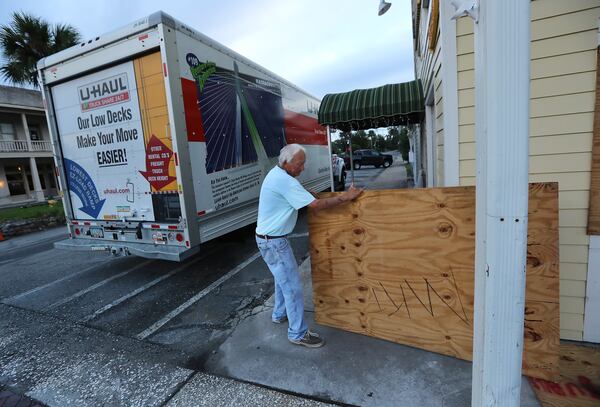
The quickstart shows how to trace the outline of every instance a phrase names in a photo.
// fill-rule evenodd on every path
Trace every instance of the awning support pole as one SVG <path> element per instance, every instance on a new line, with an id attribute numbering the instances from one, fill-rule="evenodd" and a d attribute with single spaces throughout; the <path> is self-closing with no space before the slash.
<path id="1" fill-rule="evenodd" d="M 330 162 L 329 171 L 331 187 L 331 192 L 335 192 L 335 187 L 333 171 L 333 162 L 332 147 L 331 138 L 330 127 L 326 126 L 327 137 L 328 143 L 328 155 Z"/>
<path id="2" fill-rule="evenodd" d="M 470 0 L 462 7 L 465 13 L 478 20 L 475 25 L 476 121 L 476 241 L 472 406 L 520 406 L 520 398 L 523 339 L 528 209 L 529 103 L 530 43 L 530 1 L 516 0 L 479 0 L 479 7 Z"/>

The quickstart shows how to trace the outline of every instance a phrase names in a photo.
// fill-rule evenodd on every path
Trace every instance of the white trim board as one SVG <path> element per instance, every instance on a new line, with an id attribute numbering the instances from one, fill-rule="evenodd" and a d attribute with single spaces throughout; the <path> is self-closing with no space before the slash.
<path id="1" fill-rule="evenodd" d="M 590 236 L 590 240 L 588 264 L 588 268 L 585 305 L 584 324 L 583 341 L 600 343 L 600 236 Z"/>
<path id="2" fill-rule="evenodd" d="M 459 186 L 459 147 L 458 106 L 457 61 L 456 30 L 456 21 L 452 19 L 453 11 L 453 7 L 446 1 L 440 1 L 440 10 L 441 48 L 442 67 L 441 69 L 442 75 L 442 90 L 444 145 L 444 186 Z"/>

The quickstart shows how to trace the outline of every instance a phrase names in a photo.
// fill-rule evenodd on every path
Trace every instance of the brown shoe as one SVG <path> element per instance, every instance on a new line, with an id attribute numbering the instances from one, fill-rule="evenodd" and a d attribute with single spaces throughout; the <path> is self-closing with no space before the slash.
<path id="1" fill-rule="evenodd" d="M 300 345 L 311 348 L 317 348 L 323 346 L 325 343 L 323 339 L 317 336 L 309 331 L 307 331 L 302 339 L 296 340 L 289 339 L 293 344 Z"/>

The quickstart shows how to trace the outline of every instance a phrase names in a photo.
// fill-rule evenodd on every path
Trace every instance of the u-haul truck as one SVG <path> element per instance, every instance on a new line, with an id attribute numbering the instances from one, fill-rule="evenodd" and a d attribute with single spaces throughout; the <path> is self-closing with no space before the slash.
<path id="1" fill-rule="evenodd" d="M 300 180 L 308 189 L 321 190 L 331 187 L 328 131 L 317 123 L 318 100 L 292 84 L 162 12 L 157 12 L 132 24 L 43 59 L 37 63 L 67 219 L 70 238 L 57 243 L 57 247 L 84 250 L 106 250 L 116 254 L 128 254 L 179 261 L 197 252 L 202 243 L 256 221 L 258 197 L 261 183 L 268 171 L 276 164 L 279 151 L 285 144 L 298 143 L 307 149 L 307 164 Z"/>

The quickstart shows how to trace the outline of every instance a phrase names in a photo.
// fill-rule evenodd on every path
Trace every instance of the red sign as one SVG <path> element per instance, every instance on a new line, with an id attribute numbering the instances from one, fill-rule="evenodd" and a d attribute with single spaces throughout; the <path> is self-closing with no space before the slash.
<path id="1" fill-rule="evenodd" d="M 146 147 L 146 171 L 139 171 L 148 181 L 153 188 L 158 191 L 175 180 L 177 178 L 169 175 L 169 165 L 173 152 L 159 139 L 153 134 Z"/>

